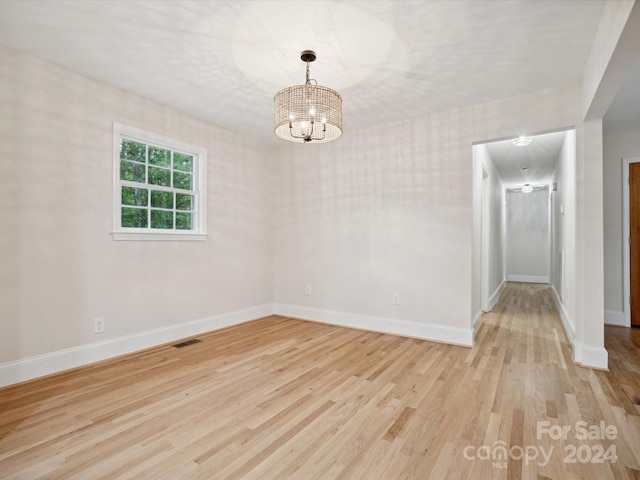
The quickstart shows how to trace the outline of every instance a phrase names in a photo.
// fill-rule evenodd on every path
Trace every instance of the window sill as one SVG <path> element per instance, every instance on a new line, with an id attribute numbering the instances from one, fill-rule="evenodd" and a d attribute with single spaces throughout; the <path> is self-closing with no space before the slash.
<path id="1" fill-rule="evenodd" d="M 112 232 L 113 240 L 118 241 L 205 241 L 209 235 L 206 234 L 184 233 L 171 233 L 127 232 Z"/>

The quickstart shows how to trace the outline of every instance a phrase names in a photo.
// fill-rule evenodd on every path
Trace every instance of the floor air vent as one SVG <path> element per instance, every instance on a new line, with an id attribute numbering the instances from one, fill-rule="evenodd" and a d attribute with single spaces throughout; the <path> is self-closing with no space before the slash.
<path id="1" fill-rule="evenodd" d="M 201 342 L 201 340 L 197 339 L 193 339 L 186 341 L 176 344 L 173 345 L 173 347 L 177 348 L 181 348 Z"/>

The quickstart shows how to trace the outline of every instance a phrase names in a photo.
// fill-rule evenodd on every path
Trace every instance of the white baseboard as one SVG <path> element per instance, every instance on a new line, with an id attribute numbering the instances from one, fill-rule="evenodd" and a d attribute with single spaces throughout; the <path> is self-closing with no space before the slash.
<path id="1" fill-rule="evenodd" d="M 572 358 L 574 362 L 585 367 L 603 370 L 608 370 L 608 353 L 604 347 L 590 345 L 586 345 L 576 339 L 575 332 L 575 328 L 572 320 L 568 314 L 555 288 L 552 284 L 551 287 L 558 310 L 559 310 L 565 332 L 572 346 Z"/>
<path id="2" fill-rule="evenodd" d="M 506 280 L 512 282 L 535 283 L 541 283 L 545 284 L 549 283 L 549 276 L 541 276 L 519 275 L 508 275 Z"/>
<path id="3" fill-rule="evenodd" d="M 26 358 L 11 362 L 0 364 L 0 387 L 24 381 L 115 357 L 211 331 L 243 323 L 273 314 L 273 304 L 268 304 L 247 309 L 214 316 L 168 327 L 144 332 L 124 337 L 116 338 Z"/>
<path id="4" fill-rule="evenodd" d="M 481 310 L 479 310 L 473 317 L 472 322 L 472 326 L 475 332 L 480 323 L 481 318 L 484 312 Z"/>
<path id="5" fill-rule="evenodd" d="M 569 315 L 565 308 L 564 304 L 561 299 L 554 285 L 550 285 L 552 290 L 554 299 L 559 312 L 564 329 L 568 339 L 575 351 L 574 345 L 575 339 L 575 327 L 572 320 Z"/>
<path id="6" fill-rule="evenodd" d="M 274 304 L 274 314 L 345 327 L 404 336 L 469 347 L 473 346 L 474 336 L 473 328 L 468 329 L 384 318 L 304 307 L 284 304 Z"/>
<path id="7" fill-rule="evenodd" d="M 630 327 L 630 322 L 628 322 L 626 316 L 624 312 L 612 311 L 606 311 L 605 309 L 604 316 L 604 323 L 607 325 L 619 326 L 626 327 Z"/>
<path id="8" fill-rule="evenodd" d="M 508 281 L 504 280 L 502 282 L 496 289 L 490 297 L 488 303 L 488 305 L 489 311 L 493 310 L 498 301 L 502 291 L 504 288 L 507 282 Z"/>
<path id="9" fill-rule="evenodd" d="M 584 367 L 608 371 L 608 353 L 604 347 L 590 345 L 586 345 L 576 341 L 574 344 L 574 361 Z"/>
<path id="10" fill-rule="evenodd" d="M 484 312 L 480 310 L 473 316 L 472 323 L 472 328 L 474 340 L 475 340 L 475 336 L 477 333 L 481 323 L 481 319 Z"/>

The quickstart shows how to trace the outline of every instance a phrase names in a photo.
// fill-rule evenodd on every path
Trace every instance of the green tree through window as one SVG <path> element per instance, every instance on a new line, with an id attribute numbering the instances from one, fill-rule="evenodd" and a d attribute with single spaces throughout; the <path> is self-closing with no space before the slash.
<path id="1" fill-rule="evenodd" d="M 201 191 L 198 175 L 202 175 L 203 150 L 196 148 L 192 151 L 183 148 L 158 143 L 121 132 L 118 137 L 119 141 L 119 150 L 117 154 L 119 211 L 119 217 L 115 223 L 116 231 L 196 233 L 203 233 L 203 208 L 197 208 L 203 204 L 202 199 L 206 192 Z"/>

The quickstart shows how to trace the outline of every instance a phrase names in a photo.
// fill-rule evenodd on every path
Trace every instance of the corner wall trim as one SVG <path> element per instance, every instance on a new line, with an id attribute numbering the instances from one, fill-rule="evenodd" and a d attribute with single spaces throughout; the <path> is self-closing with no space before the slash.
<path id="1" fill-rule="evenodd" d="M 488 303 L 489 311 L 493 310 L 493 309 L 497 303 L 502 292 L 507 282 L 508 281 L 504 280 L 502 282 L 496 289 L 490 297 Z"/>
<path id="2" fill-rule="evenodd" d="M 549 284 L 549 276 L 542 276 L 520 275 L 507 275 L 507 281 L 512 282 L 536 283 Z"/>
<path id="3" fill-rule="evenodd" d="M 565 332 L 572 346 L 572 357 L 574 362 L 584 367 L 602 370 L 608 370 L 608 353 L 604 347 L 590 345 L 586 345 L 576 339 L 574 326 L 554 286 L 551 285 L 553 296 L 560 314 Z"/>
<path id="4" fill-rule="evenodd" d="M 284 304 L 274 304 L 274 314 L 278 315 L 323 323 L 350 328 L 404 336 L 421 339 L 469 347 L 473 346 L 474 338 L 474 333 L 472 328 L 467 329 L 440 325 L 362 315 Z"/>
<path id="5" fill-rule="evenodd" d="M 474 339 L 478 331 L 481 324 L 482 316 L 485 313 L 481 310 L 479 310 L 474 316 L 472 320 L 472 328 Z"/>
<path id="6" fill-rule="evenodd" d="M 0 364 L 0 387 L 17 383 L 130 353 L 153 347 L 185 338 L 262 318 L 273 314 L 273 304 L 267 304 L 233 312 L 217 315 L 202 319 L 149 331 L 57 351 Z"/>
<path id="7" fill-rule="evenodd" d="M 630 323 L 627 321 L 627 317 L 624 312 L 612 311 L 606 311 L 605 309 L 604 316 L 604 323 L 607 325 L 619 326 L 624 327 L 630 327 Z"/>
<path id="8" fill-rule="evenodd" d="M 564 303 L 561 301 L 557 291 L 554 285 L 551 285 L 553 296 L 561 318 L 562 324 L 569 341 L 571 344 L 575 353 L 575 328 L 573 322 L 565 308 Z"/>
<path id="9" fill-rule="evenodd" d="M 584 367 L 608 371 L 608 353 L 604 347 L 576 343 L 576 350 L 574 359 Z"/>
<path id="10" fill-rule="evenodd" d="M 472 326 L 474 330 L 475 331 L 479 327 L 482 316 L 484 312 L 482 310 L 478 310 L 474 316 L 473 317 L 472 322 Z"/>

